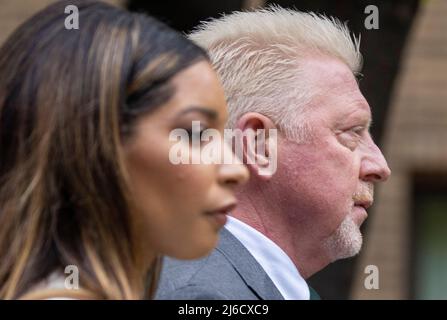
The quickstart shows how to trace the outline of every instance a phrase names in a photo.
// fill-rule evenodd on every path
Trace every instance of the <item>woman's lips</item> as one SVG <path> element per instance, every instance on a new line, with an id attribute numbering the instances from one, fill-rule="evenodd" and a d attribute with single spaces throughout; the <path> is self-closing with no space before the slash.
<path id="1" fill-rule="evenodd" d="M 225 205 L 213 210 L 209 211 L 205 213 L 210 216 L 216 223 L 220 228 L 224 226 L 226 224 L 227 220 L 227 215 L 235 208 L 236 204 L 236 202 L 232 202 L 231 204 Z"/>
<path id="2" fill-rule="evenodd" d="M 228 218 L 227 217 L 227 213 L 215 212 L 210 214 L 211 218 L 213 218 L 219 227 L 219 228 L 223 227 L 226 223 Z"/>

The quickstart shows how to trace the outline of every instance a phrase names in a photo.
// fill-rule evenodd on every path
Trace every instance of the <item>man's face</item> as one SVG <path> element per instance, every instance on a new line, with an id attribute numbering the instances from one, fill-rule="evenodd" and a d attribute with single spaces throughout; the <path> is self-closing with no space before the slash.
<path id="1" fill-rule="evenodd" d="M 310 128 L 310 138 L 301 144 L 281 136 L 278 148 L 278 170 L 272 182 L 278 184 L 281 193 L 282 203 L 287 213 L 286 222 L 301 244 L 320 246 L 331 260 L 352 256 L 360 250 L 362 240 L 359 228 L 367 216 L 366 209 L 373 203 L 373 183 L 386 180 L 391 173 L 381 152 L 372 139 L 369 132 L 371 113 L 369 105 L 359 90 L 356 80 L 348 67 L 337 59 L 324 57 L 313 57 L 305 62 L 303 76 L 316 93 L 308 107 L 309 112 L 304 117 Z M 300 233 L 293 228 L 299 225 Z"/>

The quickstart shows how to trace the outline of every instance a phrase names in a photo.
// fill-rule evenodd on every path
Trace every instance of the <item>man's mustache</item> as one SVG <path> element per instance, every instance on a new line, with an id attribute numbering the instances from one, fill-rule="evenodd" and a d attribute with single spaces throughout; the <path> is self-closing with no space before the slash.
<path id="1" fill-rule="evenodd" d="M 374 185 L 375 184 L 367 182 L 369 183 L 362 183 L 359 188 L 355 193 L 353 196 L 353 199 L 355 204 L 359 203 L 363 204 L 367 204 L 368 207 L 371 206 L 374 200 Z"/>

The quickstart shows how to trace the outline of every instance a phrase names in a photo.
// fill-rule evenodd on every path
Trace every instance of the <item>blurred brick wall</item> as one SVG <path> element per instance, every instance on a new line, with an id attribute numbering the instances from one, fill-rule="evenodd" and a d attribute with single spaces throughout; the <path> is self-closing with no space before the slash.
<path id="1" fill-rule="evenodd" d="M 369 222 L 364 248 L 359 259 L 353 283 L 351 298 L 356 299 L 410 299 L 411 277 L 411 256 L 412 196 L 411 192 L 413 172 L 420 172 L 428 174 L 432 172 L 447 172 L 447 0 L 427 0 L 422 2 L 405 51 L 403 64 L 394 91 L 384 137 L 384 152 L 392 171 L 391 179 L 378 190 L 377 200 Z M 368 265 L 376 265 L 379 269 L 380 290 L 365 290 L 364 285 L 365 274 L 363 269 Z"/>

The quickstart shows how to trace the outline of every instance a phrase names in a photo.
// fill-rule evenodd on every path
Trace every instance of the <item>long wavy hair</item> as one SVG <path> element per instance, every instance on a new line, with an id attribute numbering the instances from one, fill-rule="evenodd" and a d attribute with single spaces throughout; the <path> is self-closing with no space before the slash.
<path id="1" fill-rule="evenodd" d="M 103 299 L 137 299 L 153 296 L 159 270 L 159 259 L 155 259 L 151 270 L 143 270 L 140 263 L 146 252 L 139 252 L 132 229 L 132 213 L 135 207 L 129 189 L 128 175 L 123 160 L 123 145 L 132 138 L 135 119 L 149 113 L 169 100 L 175 89 L 170 81 L 178 72 L 199 61 L 208 59 L 206 53 L 183 36 L 155 19 L 145 15 L 130 12 L 96 1 L 71 1 L 58 1 L 38 13 L 19 27 L 9 38 L 0 49 L 0 298 L 45 297 L 45 294 L 30 296 L 32 288 L 55 272 L 63 272 L 66 265 L 75 265 L 79 268 L 81 290 L 71 295 Z M 69 5 L 77 5 L 79 12 L 79 30 L 65 28 L 65 7 Z M 54 291 L 47 296 L 58 295 Z"/>

